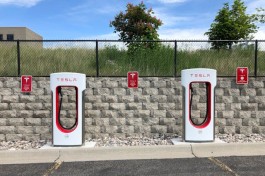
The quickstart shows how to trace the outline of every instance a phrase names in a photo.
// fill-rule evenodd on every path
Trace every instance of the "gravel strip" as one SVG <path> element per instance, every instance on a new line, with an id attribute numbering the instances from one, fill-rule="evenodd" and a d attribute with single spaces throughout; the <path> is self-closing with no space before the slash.
<path id="1" fill-rule="evenodd" d="M 37 149 L 45 145 L 46 143 L 47 142 L 43 140 L 41 141 L 10 141 L 6 142 L 4 141 L 0 141 L 0 151 L 3 150 L 24 150 L 33 149 Z"/>
<path id="2" fill-rule="evenodd" d="M 124 139 L 125 138 L 119 138 L 115 137 L 113 138 L 95 139 L 90 141 L 96 142 L 96 146 L 94 147 L 106 147 L 125 146 L 141 146 L 160 145 L 173 145 L 173 144 L 170 139 L 174 138 L 177 136 L 168 137 L 164 136 L 161 136 L 153 138 L 143 137 L 128 137 Z"/>
<path id="3" fill-rule="evenodd" d="M 178 137 L 176 136 L 166 136 L 162 135 L 162 136 L 152 138 L 144 137 L 135 137 L 119 138 L 115 137 L 111 138 L 93 139 L 86 140 L 89 142 L 96 142 L 96 146 L 94 147 L 111 147 L 124 146 L 122 147 L 129 146 L 142 146 L 169 145 L 173 145 L 173 144 L 170 139 Z M 51 141 L 46 141 L 43 140 L 39 141 L 10 141 L 6 142 L 4 141 L 0 141 L 0 151 L 3 150 L 21 150 L 38 149 L 47 144 L 47 143 L 51 143 Z M 265 142 L 265 134 L 250 134 L 252 135 L 237 134 L 233 135 L 229 134 L 217 134 L 216 137 L 223 141 L 227 143 L 246 143 Z"/>
<path id="4" fill-rule="evenodd" d="M 250 143 L 261 142 L 265 142 L 265 134 L 249 134 L 251 135 L 237 134 L 234 135 L 230 134 L 218 134 L 217 137 L 221 140 L 227 143 Z"/>

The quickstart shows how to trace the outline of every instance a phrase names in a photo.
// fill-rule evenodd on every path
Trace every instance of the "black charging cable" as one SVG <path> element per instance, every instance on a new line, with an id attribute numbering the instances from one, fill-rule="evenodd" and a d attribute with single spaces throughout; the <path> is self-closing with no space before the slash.
<path id="1" fill-rule="evenodd" d="M 194 123 L 193 119 L 192 121 L 191 113 L 192 103 L 194 92 L 192 85 L 192 84 L 191 82 L 190 89 L 190 95 L 191 93 L 190 100 L 190 109 L 189 107 L 190 111 L 190 117 L 191 121 L 193 124 L 194 125 L 200 126 L 201 125 L 205 123 L 206 122 L 208 113 L 207 114 L 208 110 L 208 102 L 209 94 L 208 96 L 209 88 L 207 85 L 209 83 L 205 83 L 206 89 L 206 113 L 204 119 L 201 123 L 198 124 Z"/>
<path id="2" fill-rule="evenodd" d="M 61 121 L 60 115 L 62 104 L 63 99 L 63 95 L 62 92 L 61 87 L 58 87 L 58 92 L 60 96 L 59 108 L 58 115 L 59 122 L 60 126 L 67 130 L 73 129 L 77 124 L 77 119 L 75 119 L 75 123 L 70 127 L 67 127 L 63 126 L 62 122 Z"/>

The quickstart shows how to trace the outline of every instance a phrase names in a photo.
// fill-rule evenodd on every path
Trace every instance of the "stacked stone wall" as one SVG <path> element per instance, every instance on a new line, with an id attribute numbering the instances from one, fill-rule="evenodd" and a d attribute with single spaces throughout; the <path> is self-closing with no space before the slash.
<path id="1" fill-rule="evenodd" d="M 135 89 L 131 89 L 127 88 L 127 78 L 114 78 L 104 77 L 100 78 L 88 77 L 84 100 L 85 106 L 85 138 L 95 138 L 113 136 L 119 137 L 138 136 L 144 136 L 149 137 L 161 134 L 170 135 L 182 135 L 182 110 L 183 106 L 182 101 L 182 90 L 180 78 L 173 78 L 149 77 L 139 78 L 139 88 Z M 10 141 L 17 140 L 50 140 L 52 137 L 52 109 L 50 83 L 48 77 L 39 77 L 33 78 L 33 91 L 30 93 L 21 93 L 20 86 L 20 78 L 16 77 L 2 77 L 0 80 L 0 140 Z M 234 78 L 218 78 L 218 82 L 215 91 L 215 132 L 220 133 L 231 134 L 235 133 L 246 134 L 258 133 L 265 134 L 265 88 L 264 86 L 265 78 L 250 78 L 248 85 L 237 85 Z M 193 114 L 203 117 L 205 116 L 205 92 L 197 90 L 193 98 Z M 72 110 L 75 105 L 73 97 L 64 98 L 64 105 L 61 113 L 65 119 L 70 118 L 74 112 Z"/>

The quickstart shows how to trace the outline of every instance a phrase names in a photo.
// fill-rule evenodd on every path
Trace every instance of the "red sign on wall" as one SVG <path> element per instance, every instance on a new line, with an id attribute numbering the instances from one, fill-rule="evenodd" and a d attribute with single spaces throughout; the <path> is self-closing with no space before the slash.
<path id="1" fill-rule="evenodd" d="M 138 88 L 138 79 L 139 75 L 137 71 L 131 71 L 133 72 L 128 72 L 127 74 L 127 78 L 128 88 Z"/>
<path id="2" fill-rule="evenodd" d="M 21 92 L 31 92 L 32 90 L 32 76 L 28 75 L 22 75 L 21 78 Z"/>
<path id="3" fill-rule="evenodd" d="M 237 67 L 236 74 L 236 83 L 239 84 L 248 84 L 248 73 L 249 75 L 248 71 L 248 67 Z"/>

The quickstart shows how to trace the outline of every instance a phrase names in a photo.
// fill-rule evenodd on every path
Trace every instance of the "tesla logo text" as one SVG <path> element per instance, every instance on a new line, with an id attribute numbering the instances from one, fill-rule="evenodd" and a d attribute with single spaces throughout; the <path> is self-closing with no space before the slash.
<path id="1" fill-rule="evenodd" d="M 57 78 L 57 81 L 64 82 L 76 82 L 77 80 L 77 78 Z"/>
<path id="2" fill-rule="evenodd" d="M 210 77 L 210 74 L 191 74 L 190 73 L 191 77 L 197 77 L 195 78 L 202 77 Z"/>

